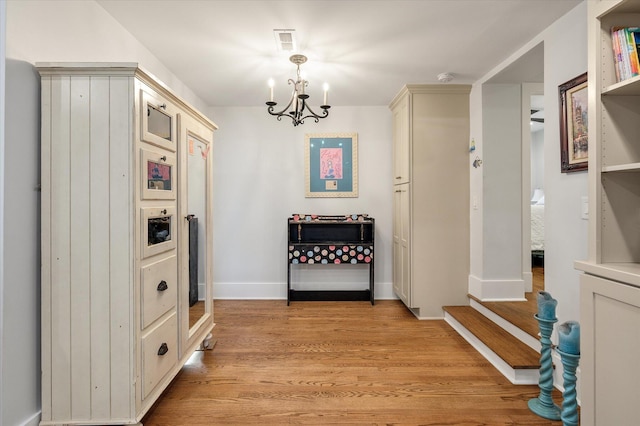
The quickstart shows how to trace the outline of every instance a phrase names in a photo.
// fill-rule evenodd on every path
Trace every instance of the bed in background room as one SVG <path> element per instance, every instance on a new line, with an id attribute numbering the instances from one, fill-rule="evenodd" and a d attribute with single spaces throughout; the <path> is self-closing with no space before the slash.
<path id="1" fill-rule="evenodd" d="M 531 205 L 531 242 L 532 262 L 532 266 L 544 266 L 544 260 L 544 195 L 542 190 L 536 190 Z"/>

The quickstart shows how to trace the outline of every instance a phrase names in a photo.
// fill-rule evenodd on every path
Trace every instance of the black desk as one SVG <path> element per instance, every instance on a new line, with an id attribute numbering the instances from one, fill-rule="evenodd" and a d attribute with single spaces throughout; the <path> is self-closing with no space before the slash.
<path id="1" fill-rule="evenodd" d="M 367 215 L 322 216 L 318 215 L 296 215 L 291 216 L 288 220 L 288 253 L 287 304 L 291 301 L 336 301 L 340 300 L 355 301 L 369 301 L 374 305 L 374 252 L 375 220 Z M 369 289 L 363 290 L 295 290 L 291 288 L 291 266 L 300 264 L 369 264 Z"/>

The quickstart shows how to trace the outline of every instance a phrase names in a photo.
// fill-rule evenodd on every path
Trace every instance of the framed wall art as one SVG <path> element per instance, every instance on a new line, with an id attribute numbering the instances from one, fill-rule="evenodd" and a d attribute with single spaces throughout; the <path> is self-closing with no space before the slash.
<path id="1" fill-rule="evenodd" d="M 305 187 L 306 197 L 358 197 L 357 133 L 327 133 L 323 134 L 305 134 Z"/>
<path id="2" fill-rule="evenodd" d="M 588 134 L 587 105 L 588 100 L 587 91 L 587 72 L 559 86 L 560 110 L 560 132 L 561 154 L 561 172 L 565 173 L 586 170 L 588 169 Z"/>

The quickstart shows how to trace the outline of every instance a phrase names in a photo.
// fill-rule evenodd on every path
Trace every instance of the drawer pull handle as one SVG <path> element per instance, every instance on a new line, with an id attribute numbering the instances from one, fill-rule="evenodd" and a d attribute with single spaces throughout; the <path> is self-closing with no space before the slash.
<path id="1" fill-rule="evenodd" d="M 394 177 L 396 178 L 394 179 L 398 180 L 402 178 L 401 176 Z"/>
<path id="2" fill-rule="evenodd" d="M 167 343 L 162 343 L 158 350 L 158 355 L 161 356 L 165 355 L 168 351 L 169 350 L 168 347 Z"/>
<path id="3" fill-rule="evenodd" d="M 161 280 L 157 287 L 157 291 L 161 292 L 167 290 L 168 288 L 167 282 L 165 280 Z"/>

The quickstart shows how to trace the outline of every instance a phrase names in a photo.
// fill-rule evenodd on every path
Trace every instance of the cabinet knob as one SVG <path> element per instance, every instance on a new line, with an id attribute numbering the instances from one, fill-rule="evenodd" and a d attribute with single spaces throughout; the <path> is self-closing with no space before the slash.
<path id="1" fill-rule="evenodd" d="M 157 291 L 161 292 L 167 290 L 168 288 L 167 282 L 165 280 L 161 280 L 157 287 Z"/>
<path id="2" fill-rule="evenodd" d="M 159 105 L 159 107 L 166 110 L 166 106 L 167 108 L 166 104 L 162 103 L 164 104 Z"/>
<path id="3" fill-rule="evenodd" d="M 164 209 L 160 211 L 160 213 L 166 215 L 167 213 L 167 209 Z"/>
<path id="4" fill-rule="evenodd" d="M 157 354 L 160 356 L 166 355 L 165 354 L 169 351 L 167 343 L 162 343 L 159 348 Z"/>
<path id="5" fill-rule="evenodd" d="M 160 160 L 164 162 L 166 162 L 167 158 L 166 156 L 162 156 L 161 158 L 160 156 Z"/>

